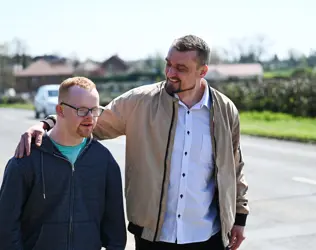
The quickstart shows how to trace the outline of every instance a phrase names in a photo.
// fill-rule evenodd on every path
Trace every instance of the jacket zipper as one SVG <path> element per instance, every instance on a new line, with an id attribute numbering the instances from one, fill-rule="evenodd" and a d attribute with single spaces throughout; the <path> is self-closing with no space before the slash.
<path id="1" fill-rule="evenodd" d="M 173 104 L 172 115 L 171 122 L 168 134 L 168 137 L 166 150 L 164 162 L 164 170 L 163 177 L 161 194 L 159 204 L 158 218 L 157 221 L 156 229 L 154 237 L 154 241 L 158 240 L 157 239 L 157 238 L 159 227 L 161 217 L 162 201 L 164 194 L 164 187 L 166 176 L 167 162 L 168 152 L 169 150 L 171 133 L 174 122 L 175 104 L 174 102 Z"/>
<path id="2" fill-rule="evenodd" d="M 211 110 L 211 133 L 212 145 L 212 149 L 214 157 L 215 176 L 215 181 L 218 191 L 218 200 L 220 219 L 221 228 L 223 229 L 222 218 L 222 210 L 220 205 L 221 203 L 220 193 L 220 189 L 218 183 L 218 167 L 216 163 L 217 154 L 216 153 L 216 148 L 215 131 L 215 127 L 214 110 L 214 104 L 213 107 Z"/>
<path id="3" fill-rule="evenodd" d="M 71 178 L 71 193 L 69 217 L 69 230 L 68 241 L 68 245 L 67 249 L 72 250 L 72 244 L 73 226 L 73 220 L 74 202 L 74 189 L 75 191 L 74 181 L 75 165 L 71 163 L 68 159 L 64 157 L 54 153 L 54 157 L 55 156 L 64 160 L 68 162 L 71 166 L 72 175 Z M 76 162 L 78 159 L 88 147 L 89 145 L 88 143 L 83 150 L 82 150 L 78 156 Z"/>

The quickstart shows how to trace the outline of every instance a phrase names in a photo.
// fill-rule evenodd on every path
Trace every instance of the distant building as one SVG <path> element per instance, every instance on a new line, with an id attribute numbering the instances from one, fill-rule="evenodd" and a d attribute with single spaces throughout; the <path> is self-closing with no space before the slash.
<path id="1" fill-rule="evenodd" d="M 102 69 L 101 64 L 92 60 L 86 60 L 85 62 L 79 63 L 80 64 L 76 67 L 75 72 L 76 75 L 80 75 L 88 77 L 92 77 L 90 76 L 96 77 L 100 76 L 100 77 L 104 76 L 106 70 Z"/>
<path id="2" fill-rule="evenodd" d="M 223 64 L 209 65 L 209 69 L 205 77 L 205 79 L 209 80 L 210 81 L 223 81 L 231 79 L 236 79 L 240 80 L 245 79 L 254 80 L 252 79 L 261 80 L 263 77 L 264 71 L 262 65 L 260 64 L 255 63 L 251 64 Z"/>
<path id="3" fill-rule="evenodd" d="M 32 63 L 26 68 L 22 70 L 17 70 L 15 73 L 16 80 L 15 89 L 17 93 L 24 92 L 32 92 L 36 91 L 38 87 L 47 84 L 60 84 L 64 80 L 74 75 L 74 69 L 71 64 L 53 60 L 49 61 L 43 59 L 39 59 Z"/>
<path id="4" fill-rule="evenodd" d="M 128 64 L 117 55 L 113 55 L 108 59 L 101 63 L 101 68 L 104 70 L 105 76 L 117 75 L 118 74 L 126 73 L 128 69 Z"/>

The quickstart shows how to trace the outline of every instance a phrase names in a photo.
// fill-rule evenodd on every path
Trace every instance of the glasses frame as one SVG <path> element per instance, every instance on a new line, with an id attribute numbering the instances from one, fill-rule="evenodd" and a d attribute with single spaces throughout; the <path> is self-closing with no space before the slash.
<path id="1" fill-rule="evenodd" d="M 97 117 L 101 116 L 102 112 L 103 114 L 104 108 L 101 106 L 99 106 L 91 108 L 82 107 L 78 108 L 71 105 L 67 103 L 63 102 L 61 102 L 60 105 L 64 105 L 69 107 L 77 111 L 77 116 L 82 117 L 84 117 L 88 115 L 90 111 L 93 117 Z M 97 116 L 93 115 L 93 113 L 92 113 L 95 108 L 101 109 L 101 111 L 99 115 Z M 78 113 L 80 109 L 85 109 L 87 110 L 86 114 L 82 116 L 83 115 L 79 115 L 79 113 Z"/>

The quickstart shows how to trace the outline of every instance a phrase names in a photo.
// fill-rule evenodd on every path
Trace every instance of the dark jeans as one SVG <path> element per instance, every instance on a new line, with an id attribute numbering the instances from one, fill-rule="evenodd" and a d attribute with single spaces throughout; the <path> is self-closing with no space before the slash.
<path id="1" fill-rule="evenodd" d="M 139 237 L 135 236 L 135 242 L 136 250 L 222 250 L 229 249 L 224 247 L 221 237 L 221 233 L 220 232 L 215 235 L 211 237 L 208 241 L 196 243 L 182 244 L 171 243 L 161 242 L 152 242 L 142 239 Z"/>

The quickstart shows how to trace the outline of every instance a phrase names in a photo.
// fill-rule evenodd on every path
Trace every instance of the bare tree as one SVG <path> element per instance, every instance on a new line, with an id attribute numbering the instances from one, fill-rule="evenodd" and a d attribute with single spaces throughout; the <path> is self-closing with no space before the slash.
<path id="1" fill-rule="evenodd" d="M 27 65 L 27 63 L 26 59 L 27 47 L 26 42 L 19 38 L 14 38 L 12 42 L 10 47 L 11 49 L 10 54 L 14 55 L 13 56 L 14 61 L 13 63 L 18 65 L 22 65 L 24 69 Z"/>
<path id="2" fill-rule="evenodd" d="M 210 58 L 210 62 L 208 63 L 213 64 L 219 64 L 223 62 L 224 60 L 223 50 L 222 52 L 220 48 L 213 48 L 212 50 L 211 48 Z"/>
<path id="3" fill-rule="evenodd" d="M 271 40 L 269 40 L 266 36 L 262 35 L 256 35 L 252 37 L 245 37 L 238 39 L 231 40 L 231 49 L 229 52 L 234 61 L 242 63 L 250 63 L 261 62 L 264 56 L 266 56 L 269 48 L 272 44 Z"/>
<path id="4" fill-rule="evenodd" d="M 9 47 L 8 43 L 2 43 L 4 44 L 0 44 L 0 91 L 2 92 L 6 89 L 12 87 L 13 87 L 14 83 L 13 69 L 10 56 L 9 53 Z"/>

